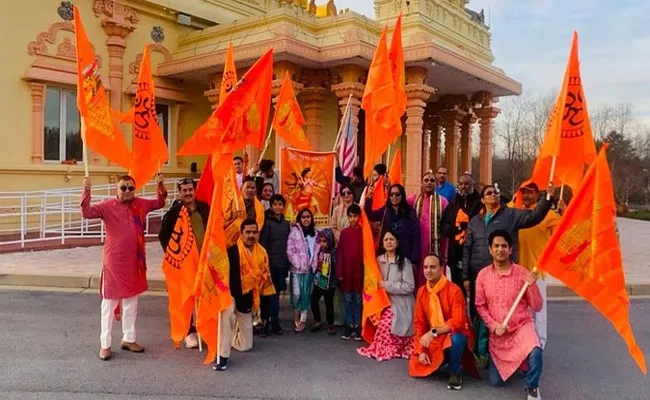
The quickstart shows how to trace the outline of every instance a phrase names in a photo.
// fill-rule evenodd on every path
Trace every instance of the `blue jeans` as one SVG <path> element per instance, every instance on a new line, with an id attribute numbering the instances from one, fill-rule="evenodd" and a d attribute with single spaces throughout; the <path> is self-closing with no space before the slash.
<path id="1" fill-rule="evenodd" d="M 346 315 L 345 320 L 346 326 L 356 327 L 360 325 L 361 321 L 361 306 L 362 302 L 361 293 L 347 292 L 344 295 L 345 311 Z"/>
<path id="2" fill-rule="evenodd" d="M 528 356 L 528 370 L 525 375 L 526 383 L 526 388 L 534 389 L 539 387 L 539 382 L 542 374 L 543 366 L 543 350 L 539 347 L 535 347 Z M 490 360 L 489 373 L 489 378 L 491 386 L 504 386 L 505 382 L 501 378 L 497 369 L 492 360 Z"/>
<path id="3" fill-rule="evenodd" d="M 445 350 L 445 361 L 449 366 L 448 368 L 450 373 L 457 374 L 461 374 L 461 363 L 462 357 L 467 345 L 467 338 L 464 334 L 460 333 L 453 333 L 451 336 L 451 347 L 446 349 Z"/>

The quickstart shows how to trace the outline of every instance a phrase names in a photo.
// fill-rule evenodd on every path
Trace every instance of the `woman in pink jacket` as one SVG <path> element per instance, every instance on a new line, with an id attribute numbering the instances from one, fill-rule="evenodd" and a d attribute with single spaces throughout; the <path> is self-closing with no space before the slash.
<path id="1" fill-rule="evenodd" d="M 298 213 L 296 223 L 292 228 L 288 238 L 287 253 L 288 259 L 291 265 L 291 304 L 295 310 L 295 332 L 300 333 L 306 328 L 307 314 L 310 307 L 310 301 L 313 284 L 313 274 L 315 273 L 317 264 L 317 256 L 319 245 L 316 240 L 317 234 L 314 223 L 314 218 L 312 212 L 308 209 L 304 209 Z"/>

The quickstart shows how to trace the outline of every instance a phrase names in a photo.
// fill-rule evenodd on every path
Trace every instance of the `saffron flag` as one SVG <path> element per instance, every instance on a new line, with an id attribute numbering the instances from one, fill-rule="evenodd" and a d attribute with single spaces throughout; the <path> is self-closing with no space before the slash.
<path id="1" fill-rule="evenodd" d="M 396 96 L 392 70 L 386 43 L 387 29 L 385 28 L 381 36 L 370 67 L 361 106 L 365 110 L 366 122 L 364 176 L 369 176 L 375 163 L 402 132 L 401 117 L 396 107 Z"/>
<path id="2" fill-rule="evenodd" d="M 632 357 L 643 373 L 647 373 L 646 363 L 642 352 L 635 340 L 629 320 L 629 300 L 626 290 L 621 251 L 616 228 L 616 208 L 610 172 L 606 157 L 606 143 L 588 170 L 581 185 L 575 194 L 558 226 L 540 256 L 538 268 L 554 276 L 589 302 L 606 318 L 611 322 L 626 344 Z"/>
<path id="3" fill-rule="evenodd" d="M 362 337 L 369 343 L 373 342 L 377 326 L 382 312 L 386 307 L 390 307 L 390 302 L 384 289 L 379 287 L 379 282 L 383 280 L 377 263 L 374 243 L 370 225 L 365 212 L 362 211 L 360 223 L 362 229 L 363 241 L 364 277 L 364 283 L 362 297 L 363 301 L 362 314 Z"/>
<path id="4" fill-rule="evenodd" d="M 200 255 L 198 271 L 196 276 L 195 291 L 197 298 L 196 329 L 207 346 L 207 353 L 204 363 L 208 364 L 215 359 L 217 350 L 218 314 L 233 304 L 229 286 L 230 281 L 229 270 L 229 263 L 224 234 L 222 212 L 211 212 L 209 217 L 202 249 Z M 223 194 L 223 178 L 216 178 L 212 201 L 214 211 L 221 209 L 221 201 Z M 222 323 L 229 323 L 229 321 L 222 321 Z"/>
<path id="5" fill-rule="evenodd" d="M 210 154 L 217 149 L 223 154 L 234 153 L 249 145 L 262 149 L 268 121 L 271 97 L 271 88 L 273 73 L 273 50 L 271 49 L 260 58 L 246 73 L 231 91 L 222 104 L 218 106 L 209 118 L 179 150 L 177 155 L 191 155 Z"/>
<path id="6" fill-rule="evenodd" d="M 540 187 L 547 187 L 550 178 L 554 183 L 567 185 L 575 192 L 579 187 L 583 177 L 586 166 L 592 163 L 596 156 L 596 151 L 581 79 L 577 33 L 574 31 L 569 58 L 560 93 L 550 116 L 542 146 L 533 170 L 532 179 Z M 553 158 L 555 158 L 555 171 L 551 177 Z"/>
<path id="7" fill-rule="evenodd" d="M 375 211 L 386 205 L 387 199 L 385 187 L 385 178 L 382 174 L 375 182 L 373 185 L 374 190 L 372 200 L 372 210 Z"/>
<path id="8" fill-rule="evenodd" d="M 133 144 L 132 163 L 128 174 L 134 178 L 136 187 L 143 187 L 170 157 L 166 142 L 159 125 L 155 104 L 155 89 L 151 71 L 149 51 L 149 46 L 145 44 L 139 74 L 133 117 Z"/>
<path id="9" fill-rule="evenodd" d="M 207 158 L 202 174 L 196 188 L 196 199 L 209 205 L 212 205 L 212 200 L 214 188 L 214 180 L 218 177 L 222 177 L 227 176 L 228 171 L 233 167 L 232 154 L 220 154 L 217 151 Z"/>
<path id="10" fill-rule="evenodd" d="M 388 176 L 390 180 L 390 184 L 398 184 L 403 185 L 402 165 L 401 150 L 398 148 L 395 153 L 391 162 L 391 166 L 390 167 Z"/>
<path id="11" fill-rule="evenodd" d="M 278 135 L 292 147 L 297 149 L 311 151 L 311 146 L 302 128 L 305 123 L 305 121 L 295 96 L 292 83 L 289 72 L 287 70 L 277 99 L 276 109 L 272 125 Z"/>
<path id="12" fill-rule="evenodd" d="M 405 89 L 405 68 L 404 55 L 402 41 L 402 16 L 401 12 L 396 21 L 391 41 L 389 52 L 389 57 L 393 78 L 393 83 L 395 90 L 395 100 L 397 112 L 400 117 L 406 112 L 407 99 Z"/>
<path id="13" fill-rule="evenodd" d="M 128 169 L 131 164 L 131 154 L 124 140 L 123 134 L 113 119 L 113 114 L 109 106 L 108 98 L 100 76 L 97 60 L 82 23 L 78 8 L 73 5 L 74 13 L 75 41 L 77 68 L 77 106 L 82 119 L 82 139 L 87 147 L 114 163 Z"/>
<path id="14" fill-rule="evenodd" d="M 225 159 L 218 160 L 221 156 L 220 151 L 217 147 L 212 154 L 208 155 L 203 171 L 198 183 L 196 193 L 197 199 L 211 205 L 212 194 L 214 189 L 214 181 L 212 163 L 213 165 L 213 159 L 217 160 L 217 164 L 222 165 L 225 163 Z M 227 50 L 220 90 L 219 105 L 223 104 L 228 95 L 237 83 L 237 75 L 234 58 L 232 42 L 230 42 Z M 216 168 L 215 171 L 227 171 L 227 169 Z M 229 154 L 228 159 L 233 158 Z"/>
<path id="15" fill-rule="evenodd" d="M 168 308 L 170 319 L 170 326 L 171 336 L 176 349 L 187 334 L 190 326 L 192 314 L 195 304 L 194 290 L 199 260 L 199 251 L 190 220 L 190 216 L 187 208 L 182 206 L 180 212 L 164 254 L 162 266 L 168 293 Z"/>

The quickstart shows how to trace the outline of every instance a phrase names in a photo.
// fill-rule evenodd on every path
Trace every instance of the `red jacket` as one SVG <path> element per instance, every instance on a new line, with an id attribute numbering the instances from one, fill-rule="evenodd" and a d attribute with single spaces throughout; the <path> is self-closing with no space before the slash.
<path id="1" fill-rule="evenodd" d="M 355 227 L 348 227 L 342 230 L 339 239 L 337 249 L 337 261 L 336 274 L 341 290 L 348 293 L 352 292 L 357 293 L 362 293 L 363 289 L 363 277 L 364 273 L 363 254 L 363 243 L 361 226 Z"/>

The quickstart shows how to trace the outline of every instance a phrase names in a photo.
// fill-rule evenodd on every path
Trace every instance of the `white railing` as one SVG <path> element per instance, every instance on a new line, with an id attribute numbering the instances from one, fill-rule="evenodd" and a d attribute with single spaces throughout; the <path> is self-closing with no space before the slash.
<path id="1" fill-rule="evenodd" d="M 28 243 L 47 241 L 53 241 L 65 244 L 68 238 L 99 238 L 103 243 L 105 236 L 103 223 L 99 220 L 90 220 L 82 218 L 80 207 L 82 188 L 69 188 L 38 191 L 16 192 L 0 192 L 0 252 L 10 247 L 15 248 L 19 243 L 21 248 L 25 248 Z M 145 236 L 155 236 L 149 229 L 150 221 L 160 220 L 171 202 L 177 195 L 176 184 L 166 183 L 169 193 L 167 204 L 165 208 L 149 213 L 146 220 Z M 115 197 L 115 185 L 92 186 L 92 204 Z M 136 195 L 153 199 L 156 195 L 154 182 L 148 182 Z"/>

